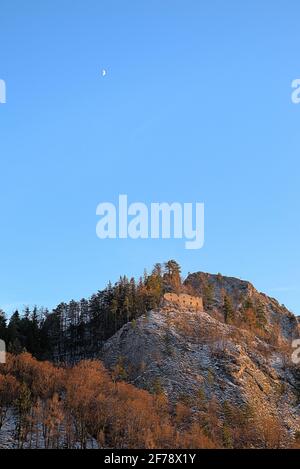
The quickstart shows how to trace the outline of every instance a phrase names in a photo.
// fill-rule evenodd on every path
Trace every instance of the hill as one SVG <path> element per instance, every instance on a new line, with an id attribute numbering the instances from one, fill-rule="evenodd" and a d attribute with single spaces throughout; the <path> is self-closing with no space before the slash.
<path id="1" fill-rule="evenodd" d="M 241 423 L 246 419 L 260 429 L 259 438 L 255 437 L 252 444 L 260 447 L 276 444 L 286 446 L 300 432 L 299 379 L 298 369 L 291 361 L 292 350 L 291 345 L 292 340 L 299 337 L 299 326 L 295 316 L 275 300 L 258 291 L 248 282 L 233 278 L 203 273 L 196 273 L 188 276 L 184 284 L 189 290 L 203 297 L 206 308 L 205 312 L 190 311 L 175 305 L 162 306 L 143 315 L 135 321 L 127 323 L 111 338 L 106 342 L 100 356 L 108 368 L 115 370 L 136 386 L 154 392 L 159 390 L 167 395 L 171 402 L 180 402 L 194 410 L 195 415 L 202 414 L 202 419 L 212 419 L 210 405 L 215 405 L 216 433 L 224 431 L 224 425 L 230 442 L 236 447 L 252 440 Z M 227 296 L 233 316 L 226 323 L 224 319 L 224 300 Z"/>

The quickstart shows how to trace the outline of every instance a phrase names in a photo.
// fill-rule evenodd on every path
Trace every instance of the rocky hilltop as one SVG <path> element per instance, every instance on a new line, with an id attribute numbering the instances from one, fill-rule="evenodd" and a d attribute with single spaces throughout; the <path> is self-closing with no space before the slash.
<path id="1" fill-rule="evenodd" d="M 245 317 L 245 309 L 247 309 L 247 303 L 253 307 L 259 308 L 263 316 L 264 323 L 263 326 L 264 331 L 274 335 L 275 341 L 284 339 L 288 341 L 299 337 L 299 324 L 296 316 L 274 298 L 272 298 L 263 293 L 257 291 L 253 285 L 247 281 L 232 277 L 227 277 L 220 274 L 215 275 L 213 274 L 198 272 L 199 273 L 190 274 L 184 282 L 186 286 L 191 287 L 194 293 L 206 299 L 206 309 L 216 315 L 222 318 L 223 314 L 222 310 L 224 301 L 224 296 L 228 295 L 232 302 L 236 316 L 236 320 L 242 321 Z"/>
<path id="2" fill-rule="evenodd" d="M 151 391 L 164 393 L 173 403 L 182 402 L 192 409 L 202 409 L 204 416 L 212 402 L 216 408 L 216 427 L 224 426 L 229 413 L 241 412 L 243 416 L 247 408 L 249 421 L 257 421 L 262 433 L 261 441 L 256 441 L 253 446 L 263 446 L 266 433 L 273 431 L 273 438 L 278 439 L 277 446 L 284 446 L 298 436 L 300 429 L 300 395 L 298 367 L 292 363 L 292 340 L 299 337 L 299 326 L 296 317 L 276 300 L 258 292 L 251 283 L 239 279 L 204 273 L 197 273 L 188 275 L 183 287 L 187 293 L 204 298 L 204 308 L 202 312 L 165 304 L 124 325 L 117 333 L 106 342 L 101 353 L 101 358 L 106 366 L 134 385 Z"/>

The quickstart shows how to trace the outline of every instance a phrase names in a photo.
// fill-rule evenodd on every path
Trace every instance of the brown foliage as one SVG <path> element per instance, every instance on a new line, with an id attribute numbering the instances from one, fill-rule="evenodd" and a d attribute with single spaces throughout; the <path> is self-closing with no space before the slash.
<path id="1" fill-rule="evenodd" d="M 273 417 L 258 416 L 255 420 L 248 408 L 238 409 L 226 402 L 221 406 L 214 395 L 207 401 L 203 392 L 198 395 L 202 405 L 196 405 L 184 399 L 171 406 L 163 392 L 151 394 L 122 381 L 116 380 L 99 361 L 83 361 L 71 368 L 58 368 L 47 362 L 39 362 L 26 353 L 16 356 L 8 355 L 8 363 L 0 368 L 0 431 L 9 413 L 13 412 L 18 447 L 71 448 L 103 447 L 108 448 L 175 448 L 247 447 L 257 442 L 263 448 L 279 448 L 282 444 L 279 422 Z"/>
<path id="2" fill-rule="evenodd" d="M 118 448 L 173 448 L 212 445 L 209 438 L 205 437 L 200 428 L 190 425 L 190 409 L 181 403 L 177 405 L 175 419 L 171 413 L 168 401 L 163 393 L 152 394 L 121 381 L 116 381 L 115 375 L 111 376 L 99 361 L 83 361 L 71 368 L 58 368 L 47 362 L 39 362 L 26 352 L 18 356 L 8 355 L 7 363 L 1 368 L 0 381 L 0 431 L 10 407 L 14 413 L 18 447 L 71 448 L 77 447 L 84 448 L 92 446 Z"/>

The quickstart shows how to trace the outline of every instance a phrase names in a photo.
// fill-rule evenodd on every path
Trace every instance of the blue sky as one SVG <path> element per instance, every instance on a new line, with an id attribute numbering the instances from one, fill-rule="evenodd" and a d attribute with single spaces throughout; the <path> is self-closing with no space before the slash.
<path id="1" fill-rule="evenodd" d="M 0 201 L 1 219 L 0 242 L 0 305 L 8 311 L 25 304 L 36 304 L 51 307 L 61 301 L 88 296 L 123 274 L 136 276 L 156 262 L 175 258 L 182 264 L 183 273 L 201 270 L 245 278 L 253 282 L 257 288 L 277 298 L 300 315 L 299 187 L 300 107 L 291 102 L 291 81 L 300 77 L 299 24 L 300 4 L 296 1 L 210 1 L 147 0 L 140 1 L 58 0 L 1 0 L 0 53 L 0 76 L 7 84 L 7 103 L 0 106 Z M 99 240 L 96 236 L 96 206 L 103 201 L 116 202 L 119 194 L 127 194 L 131 202 L 204 202 L 206 209 L 205 247 L 197 251 L 185 250 L 183 240 Z M 107 70 L 106 77 L 100 76 L 103 68 Z"/>

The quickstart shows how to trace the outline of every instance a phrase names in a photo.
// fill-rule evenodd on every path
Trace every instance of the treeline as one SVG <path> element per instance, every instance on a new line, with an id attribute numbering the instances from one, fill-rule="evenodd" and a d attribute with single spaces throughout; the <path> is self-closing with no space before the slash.
<path id="1" fill-rule="evenodd" d="M 171 406 L 165 396 L 161 393 L 152 395 L 129 384 L 119 381 L 108 373 L 99 361 L 83 361 L 72 367 L 57 367 L 48 362 L 39 362 L 27 353 L 16 355 L 8 355 L 6 364 L 0 367 L 0 442 L 3 434 L 3 441 L 7 442 L 7 425 L 10 430 L 16 448 L 47 448 L 52 449 L 89 448 L 213 448 L 215 445 L 197 421 L 193 422 L 189 410 L 183 405 Z"/>
<path id="2" fill-rule="evenodd" d="M 157 263 L 150 274 L 145 273 L 136 283 L 134 278 L 129 279 L 125 276 L 121 277 L 113 286 L 110 282 L 105 289 L 94 294 L 91 298 L 59 304 L 53 311 L 35 308 L 31 312 L 28 307 L 21 314 L 17 310 L 7 322 L 4 311 L 0 311 L 0 338 L 6 341 L 8 351 L 12 353 L 20 353 L 25 350 L 40 359 L 49 359 L 72 362 L 79 358 L 89 358 L 96 355 L 104 341 L 110 337 L 126 323 L 136 319 L 147 311 L 158 307 L 165 291 L 179 291 L 181 287 L 180 267 L 176 261 L 171 260 L 162 265 Z"/>
<path id="3" fill-rule="evenodd" d="M 88 299 L 83 298 L 79 301 L 72 300 L 68 303 L 62 303 L 50 312 L 46 309 L 34 307 L 31 311 L 27 306 L 23 312 L 16 311 L 8 321 L 4 312 L 0 310 L 0 338 L 6 342 L 7 350 L 12 353 L 19 353 L 26 351 L 39 359 L 48 359 L 58 361 L 74 362 L 80 359 L 95 357 L 101 348 L 103 342 L 112 336 L 125 324 L 136 319 L 148 311 L 159 307 L 162 297 L 165 292 L 173 291 L 177 293 L 184 292 L 196 295 L 200 294 L 203 298 L 205 310 L 213 314 L 217 311 L 218 319 L 238 327 L 246 328 L 260 335 L 265 334 L 266 317 L 264 307 L 259 303 L 254 303 L 248 296 L 239 302 L 243 305 L 238 309 L 234 306 L 232 297 L 224 290 L 220 304 L 215 305 L 215 294 L 213 285 L 199 277 L 200 292 L 187 282 L 182 283 L 180 266 L 174 259 L 162 264 L 156 264 L 150 274 L 146 273 L 137 281 L 133 278 L 121 277 L 113 286 L 110 282 L 105 289 L 97 292 Z M 220 284 L 223 278 L 219 273 Z"/>

